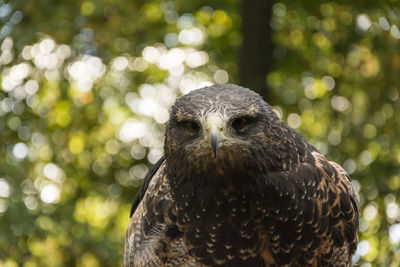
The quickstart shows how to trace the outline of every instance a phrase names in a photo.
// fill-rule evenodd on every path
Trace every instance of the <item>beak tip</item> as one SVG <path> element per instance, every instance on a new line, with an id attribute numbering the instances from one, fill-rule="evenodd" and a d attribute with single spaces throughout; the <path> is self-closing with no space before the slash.
<path id="1" fill-rule="evenodd" d="M 215 159 L 217 158 L 218 148 L 218 140 L 216 135 L 214 134 L 212 134 L 211 137 L 211 145 L 213 152 L 214 157 Z"/>

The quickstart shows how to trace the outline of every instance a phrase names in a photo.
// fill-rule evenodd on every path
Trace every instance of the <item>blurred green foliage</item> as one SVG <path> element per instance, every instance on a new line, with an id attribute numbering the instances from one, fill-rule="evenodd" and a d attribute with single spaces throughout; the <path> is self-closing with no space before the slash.
<path id="1" fill-rule="evenodd" d="M 241 44 L 240 21 L 240 2 L 235 0 L 215 1 L 132 1 L 89 0 L 83 1 L 0 1 L 0 229 L 0 266 L 121 266 L 125 230 L 129 220 L 130 203 L 150 165 L 162 155 L 163 131 L 169 108 L 177 96 L 204 85 L 237 81 L 238 65 L 238 52 Z M 398 266 L 400 262 L 400 115 L 399 111 L 400 61 L 400 15 L 398 1 L 381 2 L 377 1 L 333 2 L 306 1 L 281 1 L 274 4 L 272 21 L 275 69 L 265 74 L 267 84 L 274 94 L 268 101 L 288 124 L 299 131 L 330 159 L 342 164 L 352 177 L 362 205 L 358 251 L 354 261 L 363 266 Z"/>

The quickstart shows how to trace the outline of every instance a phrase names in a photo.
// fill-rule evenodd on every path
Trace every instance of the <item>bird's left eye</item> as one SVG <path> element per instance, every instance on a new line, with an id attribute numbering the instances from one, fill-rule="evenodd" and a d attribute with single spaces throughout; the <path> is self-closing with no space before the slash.
<path id="1" fill-rule="evenodd" d="M 184 124 L 185 127 L 187 131 L 191 133 L 192 134 L 197 134 L 199 132 L 200 128 L 200 127 L 196 122 L 190 121 L 186 121 Z"/>
<path id="2" fill-rule="evenodd" d="M 248 124 L 248 119 L 244 117 L 240 117 L 242 118 L 238 118 L 233 121 L 232 126 L 237 132 L 243 132 Z"/>

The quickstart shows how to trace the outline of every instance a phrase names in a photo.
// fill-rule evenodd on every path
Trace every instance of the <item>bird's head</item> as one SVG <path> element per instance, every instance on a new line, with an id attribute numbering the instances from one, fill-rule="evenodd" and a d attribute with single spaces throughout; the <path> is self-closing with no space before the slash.
<path id="1" fill-rule="evenodd" d="M 216 85 L 196 90 L 178 99 L 172 108 L 170 119 L 166 128 L 165 141 L 165 154 L 168 164 L 180 163 L 180 169 L 185 170 L 189 169 L 193 172 L 201 173 L 205 170 L 222 174 L 227 171 L 234 171 L 245 166 L 262 169 L 267 168 L 272 155 L 281 149 L 282 140 L 282 129 L 280 120 L 269 105 L 257 94 L 251 90 L 234 85 Z M 257 156 L 259 160 L 254 160 Z"/>

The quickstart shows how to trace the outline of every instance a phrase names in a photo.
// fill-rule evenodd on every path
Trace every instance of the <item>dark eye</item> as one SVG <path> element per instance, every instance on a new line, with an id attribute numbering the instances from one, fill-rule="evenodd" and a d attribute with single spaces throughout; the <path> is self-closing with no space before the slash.
<path id="1" fill-rule="evenodd" d="M 240 117 L 242 118 L 238 118 L 233 121 L 232 126 L 237 132 L 243 132 L 248 124 L 249 123 L 249 119 L 245 117 Z"/>
<path id="2" fill-rule="evenodd" d="M 183 122 L 183 124 L 186 129 L 186 130 L 192 134 L 197 134 L 199 132 L 200 128 L 200 127 L 196 122 L 190 121 L 187 121 Z"/>

